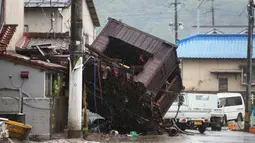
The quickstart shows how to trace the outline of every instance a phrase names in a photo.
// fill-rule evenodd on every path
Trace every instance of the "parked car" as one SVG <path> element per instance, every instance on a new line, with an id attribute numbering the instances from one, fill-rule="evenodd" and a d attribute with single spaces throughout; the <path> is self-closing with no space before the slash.
<path id="1" fill-rule="evenodd" d="M 223 110 L 224 115 L 223 124 L 226 125 L 228 121 L 233 121 L 242 122 L 244 118 L 245 112 L 245 106 L 243 98 L 241 94 L 239 93 L 218 93 L 217 95 L 219 99 L 219 103 L 218 108 Z"/>
<path id="2" fill-rule="evenodd" d="M 198 129 L 200 133 L 204 133 L 207 127 L 212 127 L 213 130 L 221 130 L 222 124 L 222 119 L 224 115 L 221 110 L 217 108 L 218 98 L 216 94 L 206 94 L 188 93 L 184 93 L 182 98 L 184 99 L 182 105 L 176 118 L 177 120 L 177 124 L 182 130 L 191 129 L 197 128 Z M 176 113 L 178 108 L 178 100 L 176 100 L 168 111 L 164 117 L 166 119 L 171 118 L 175 118 Z"/>

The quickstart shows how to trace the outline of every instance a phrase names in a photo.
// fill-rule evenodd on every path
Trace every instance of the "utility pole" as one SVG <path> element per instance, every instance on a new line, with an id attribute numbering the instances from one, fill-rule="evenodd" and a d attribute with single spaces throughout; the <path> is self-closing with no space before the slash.
<path id="1" fill-rule="evenodd" d="M 214 4 L 214 0 L 211 0 L 211 5 L 212 19 L 212 24 L 213 28 L 215 24 L 215 14 L 214 16 L 215 11 Z"/>
<path id="2" fill-rule="evenodd" d="M 178 37 L 178 17 L 177 4 L 178 6 L 177 0 L 175 0 L 174 6 L 175 8 L 174 7 L 175 11 L 175 43 L 177 43 Z"/>
<path id="3" fill-rule="evenodd" d="M 252 70 L 252 66 L 253 48 L 253 37 L 254 19 L 254 11 L 253 6 L 254 8 L 253 0 L 249 0 L 248 9 L 248 42 L 247 59 L 247 70 L 246 77 L 247 75 L 246 88 L 246 97 L 245 112 L 246 110 L 245 117 L 245 131 L 249 131 L 250 123 L 250 118 L 249 116 L 252 110 L 250 96 L 251 98 L 251 90 Z"/>
<path id="4" fill-rule="evenodd" d="M 82 35 L 83 37 L 83 11 L 82 7 L 83 3 L 83 0 L 72 0 L 71 3 L 71 41 L 69 51 L 70 51 L 69 78 L 69 96 L 68 117 L 68 138 L 79 138 L 81 137 L 81 133 L 82 121 L 81 122 L 82 116 L 81 117 L 82 112 L 82 80 L 82 76 L 83 58 L 81 53 L 83 52 Z"/>
<path id="5" fill-rule="evenodd" d="M 200 8 L 203 3 L 205 0 L 202 0 L 198 6 L 197 9 L 197 32 L 199 35 L 200 31 Z M 199 2 L 200 0 L 197 1 Z"/>
<path id="6" fill-rule="evenodd" d="M 179 1 L 177 0 L 175 0 L 175 2 L 170 4 L 170 5 L 174 5 L 175 18 L 174 27 L 174 31 L 175 35 L 174 33 L 175 37 L 174 35 L 175 39 L 175 43 L 177 43 L 178 37 L 178 24 L 179 26 L 178 21 L 178 7 L 177 9 L 178 4 L 182 4 L 177 2 Z"/>

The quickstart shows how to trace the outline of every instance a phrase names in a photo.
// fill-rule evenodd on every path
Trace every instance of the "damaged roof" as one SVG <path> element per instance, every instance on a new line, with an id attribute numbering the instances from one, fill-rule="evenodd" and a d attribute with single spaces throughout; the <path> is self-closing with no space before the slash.
<path id="1" fill-rule="evenodd" d="M 50 44 L 52 46 L 57 49 L 68 49 L 69 45 L 70 39 L 69 33 L 46 33 L 32 32 L 28 32 L 23 34 L 23 38 L 16 44 L 17 47 L 24 48 L 31 48 L 31 46 L 36 45 Z"/>
<path id="2" fill-rule="evenodd" d="M 58 8 L 66 8 L 70 6 L 71 2 L 71 0 L 24 0 L 24 7 L 27 8 L 53 8 L 51 7 Z M 94 26 L 99 27 L 100 27 L 100 23 L 93 0 L 85 0 L 90 14 L 91 18 L 93 22 Z"/>
<path id="3" fill-rule="evenodd" d="M 108 18 L 108 20 L 109 20 L 107 24 L 99 35 L 97 41 L 95 41 L 92 45 L 101 52 L 105 50 L 109 41 L 109 36 L 119 39 L 123 41 L 136 47 L 146 51 L 152 54 L 154 54 L 162 45 L 164 43 L 170 46 L 177 47 L 177 46 L 164 40 L 144 32 L 140 30 L 130 26 L 112 18 Z"/>
<path id="4" fill-rule="evenodd" d="M 45 69 L 49 70 L 56 71 L 64 72 L 67 68 L 61 65 L 56 64 L 52 63 L 50 63 L 38 60 L 32 60 L 28 57 L 18 54 L 11 52 L 7 53 L 0 53 L 0 59 L 3 60 L 8 60 L 16 63 L 20 63 L 28 66 L 33 66 L 41 69 Z"/>

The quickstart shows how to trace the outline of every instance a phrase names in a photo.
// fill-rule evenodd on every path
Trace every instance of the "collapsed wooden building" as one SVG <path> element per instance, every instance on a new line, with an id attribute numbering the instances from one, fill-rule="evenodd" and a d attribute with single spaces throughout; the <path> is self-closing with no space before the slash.
<path id="1" fill-rule="evenodd" d="M 97 113 L 109 121 L 112 129 L 116 129 L 123 132 L 127 132 L 133 130 L 140 132 L 145 132 L 149 130 L 158 131 L 163 131 L 163 117 L 183 88 L 182 82 L 180 74 L 179 63 L 176 51 L 177 46 L 127 25 L 109 17 L 109 21 L 92 45 L 86 45 L 96 57 L 87 61 L 85 65 L 84 78 L 87 88 L 87 97 L 88 109 Z"/>
<path id="2" fill-rule="evenodd" d="M 84 55 L 85 60 L 83 79 L 86 84 L 87 100 L 87 106 L 90 111 L 97 113 L 106 119 L 111 129 L 116 129 L 124 133 L 133 130 L 140 132 L 145 132 L 149 130 L 158 131 L 164 130 L 164 124 L 163 117 L 179 94 L 183 89 L 180 73 L 179 62 L 176 51 L 177 46 L 151 35 L 134 28 L 114 19 L 110 18 L 108 22 L 92 45 L 86 45 L 89 52 Z M 69 57 L 68 45 L 70 37 L 68 33 L 33 33 L 24 33 L 24 38 L 21 40 L 16 49 L 17 53 L 27 56 L 34 60 L 42 60 L 59 64 L 68 67 L 68 61 L 67 57 Z"/>

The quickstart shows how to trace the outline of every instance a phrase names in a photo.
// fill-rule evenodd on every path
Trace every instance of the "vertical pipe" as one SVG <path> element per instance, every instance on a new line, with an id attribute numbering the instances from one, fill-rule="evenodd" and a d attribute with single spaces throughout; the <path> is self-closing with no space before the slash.
<path id="1" fill-rule="evenodd" d="M 19 87 L 19 101 L 18 112 L 21 113 L 22 113 L 22 91 Z"/>

